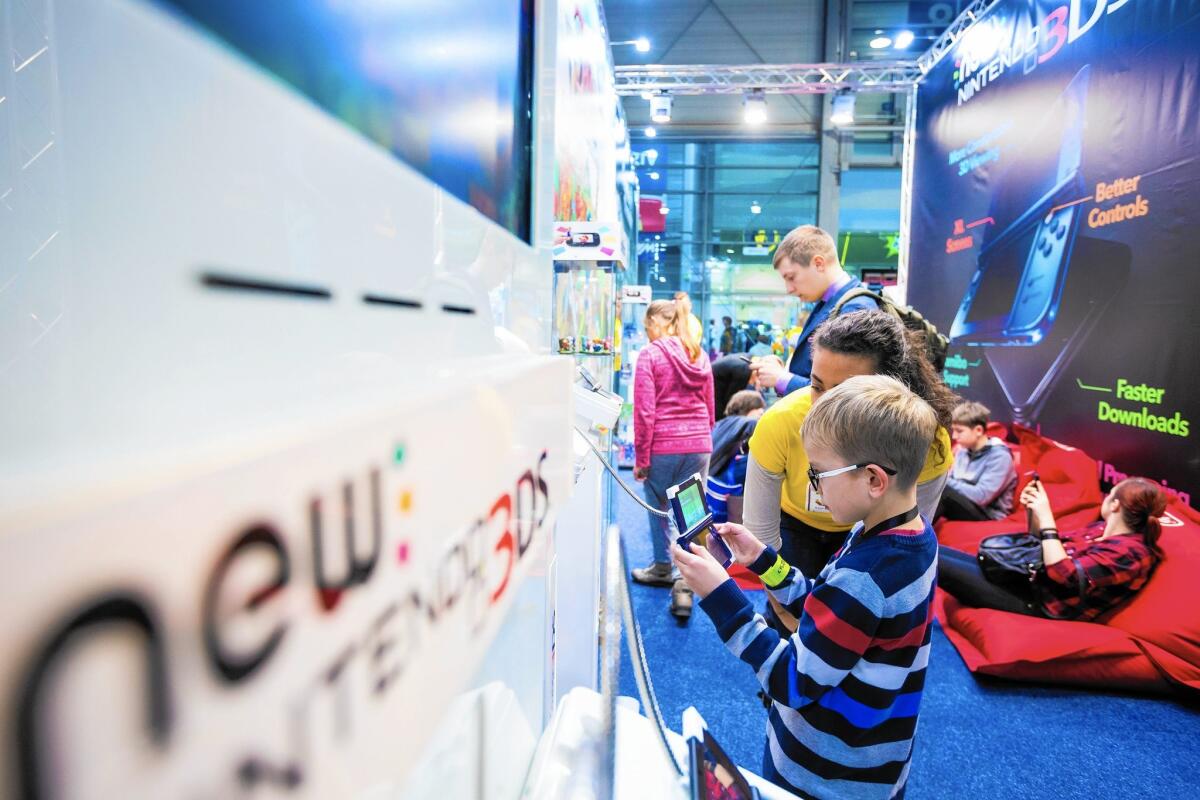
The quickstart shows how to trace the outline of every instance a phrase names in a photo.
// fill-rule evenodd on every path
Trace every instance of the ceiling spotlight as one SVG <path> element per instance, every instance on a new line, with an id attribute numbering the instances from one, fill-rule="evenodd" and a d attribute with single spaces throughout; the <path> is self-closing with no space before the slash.
<path id="1" fill-rule="evenodd" d="M 914 39 L 914 35 L 911 31 L 905 30 L 899 32 L 896 36 L 894 44 L 897 49 L 905 49 L 911 45 Z"/>
<path id="2" fill-rule="evenodd" d="M 767 107 L 765 95 L 761 89 L 755 89 L 745 95 L 744 100 L 744 120 L 747 124 L 754 125 L 764 124 L 767 120 Z"/>
<path id="3" fill-rule="evenodd" d="M 664 216 L 670 213 L 669 207 L 665 205 L 661 205 L 659 208 L 659 213 Z"/>
<path id="4" fill-rule="evenodd" d="M 843 126 L 852 124 L 854 120 L 854 115 L 856 96 L 851 90 L 842 90 L 832 98 L 832 109 L 829 121 L 836 126 Z"/>
<path id="5" fill-rule="evenodd" d="M 869 46 L 874 49 L 880 49 L 888 47 L 892 44 L 892 39 L 889 37 L 880 35 L 870 40 Z"/>
<path id="6" fill-rule="evenodd" d="M 726 252 L 729 254 L 734 254 L 735 252 L 735 250 L 726 248 Z"/>
<path id="7" fill-rule="evenodd" d="M 636 39 L 620 41 L 610 42 L 610 46 L 625 46 L 629 45 L 634 46 L 637 51 L 643 53 L 649 52 L 650 48 L 650 41 L 645 37 L 640 37 Z"/>
<path id="8" fill-rule="evenodd" d="M 644 128 L 644 136 L 647 138 L 654 138 L 657 136 L 657 132 L 655 128 L 651 126 Z"/>
<path id="9" fill-rule="evenodd" d="M 670 123 L 672 106 L 672 96 L 663 92 L 652 96 L 650 100 L 651 118 L 654 122 L 661 123 Z"/>
<path id="10" fill-rule="evenodd" d="M 660 174 L 656 171 L 652 171 L 648 173 L 649 179 L 655 181 L 659 180 Z"/>
<path id="11" fill-rule="evenodd" d="M 752 214 L 760 214 L 762 210 L 760 204 L 756 201 L 751 203 L 750 210 Z"/>

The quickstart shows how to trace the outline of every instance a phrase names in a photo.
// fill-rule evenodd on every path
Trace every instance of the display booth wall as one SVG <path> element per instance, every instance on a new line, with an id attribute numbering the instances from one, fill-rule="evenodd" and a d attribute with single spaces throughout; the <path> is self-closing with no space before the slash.
<path id="1" fill-rule="evenodd" d="M 1195 369 L 1200 282 L 1193 236 L 1200 217 L 1193 190 L 1200 178 L 1200 2 L 1133 0 L 1003 0 L 992 7 L 928 73 L 917 89 L 910 238 L 908 300 L 952 338 L 946 381 L 965 397 L 985 402 L 998 420 L 1019 420 L 1097 457 L 1105 483 L 1138 473 L 1159 481 L 1190 503 L 1200 488 L 1200 458 L 1192 429 L 1199 413 L 1200 376 Z"/>

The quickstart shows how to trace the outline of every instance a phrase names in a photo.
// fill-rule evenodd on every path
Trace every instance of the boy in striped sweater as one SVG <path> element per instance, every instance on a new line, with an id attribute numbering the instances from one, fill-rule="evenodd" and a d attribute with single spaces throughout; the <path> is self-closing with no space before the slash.
<path id="1" fill-rule="evenodd" d="M 858 376 L 830 390 L 816 403 L 801 428 L 813 486 L 836 521 L 845 524 L 858 520 L 840 549 L 817 576 L 804 576 L 744 528 L 731 524 L 717 527 L 737 560 L 760 576 L 768 590 L 799 622 L 798 631 L 785 640 L 761 618 L 715 558 L 694 543 L 688 552 L 673 545 L 675 562 L 729 649 L 753 668 L 771 702 L 763 776 L 805 798 L 900 798 L 904 794 L 929 652 L 937 553 L 936 535 L 918 514 L 915 483 L 938 426 L 934 410 L 899 382 L 884 376 Z"/>

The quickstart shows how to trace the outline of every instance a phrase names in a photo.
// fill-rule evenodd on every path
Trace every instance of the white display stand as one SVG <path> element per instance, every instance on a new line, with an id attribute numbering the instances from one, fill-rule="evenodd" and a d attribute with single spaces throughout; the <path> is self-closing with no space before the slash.
<path id="1" fill-rule="evenodd" d="M 600 693 L 577 687 L 565 696 L 540 742 L 523 798 L 530 800 L 605 800 L 596 794 L 601 767 L 597 735 L 603 725 L 603 703 Z M 618 698 L 616 716 L 616 770 L 613 796 L 622 800 L 659 797 L 665 800 L 686 800 L 689 796 L 684 778 L 678 774 L 666 755 L 653 722 L 639 713 L 637 699 L 626 697 Z M 741 772 L 766 800 L 794 800 L 795 796 L 741 767 Z M 678 762 L 686 767 L 688 760 L 686 741 L 677 732 L 667 730 L 667 739 Z"/>

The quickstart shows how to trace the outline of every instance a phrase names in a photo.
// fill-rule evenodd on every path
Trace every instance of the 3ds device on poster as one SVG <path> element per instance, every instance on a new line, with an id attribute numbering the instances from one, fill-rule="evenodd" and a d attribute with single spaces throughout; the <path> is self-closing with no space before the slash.
<path id="1" fill-rule="evenodd" d="M 1086 195 L 1083 168 L 1090 67 L 1085 65 L 1075 74 L 1023 144 L 1010 150 L 1005 171 L 999 178 L 989 214 L 993 224 L 981 250 L 977 270 L 963 298 L 951 329 L 951 344 L 982 347 L 1017 420 L 1028 425 L 1035 421 L 1053 386 L 1125 282 L 1132 256 L 1128 246 L 1081 235 L 1083 211 L 1078 199 Z"/>
<path id="2" fill-rule="evenodd" d="M 683 714 L 683 731 L 688 744 L 690 768 L 689 774 L 690 800 L 758 800 L 760 794 L 745 778 L 731 759 L 723 750 L 709 731 L 702 717 L 694 707 L 688 707 Z"/>
<path id="3" fill-rule="evenodd" d="M 684 550 L 693 541 L 705 547 L 723 566 L 728 567 L 732 562 L 732 553 L 717 533 L 713 524 L 713 515 L 706 502 L 703 478 L 698 472 L 685 481 L 667 489 L 667 495 L 677 527 L 680 532 L 677 542 Z"/>

